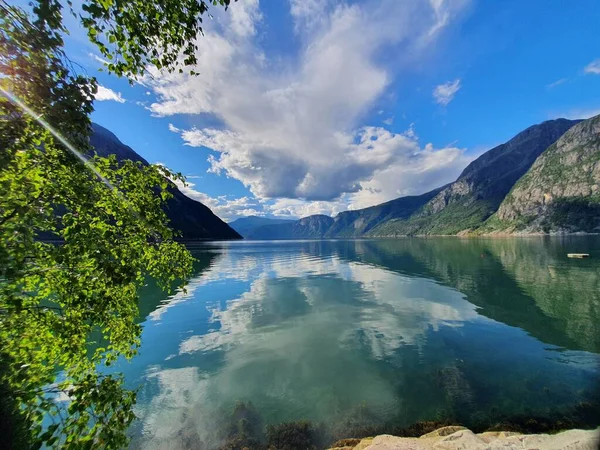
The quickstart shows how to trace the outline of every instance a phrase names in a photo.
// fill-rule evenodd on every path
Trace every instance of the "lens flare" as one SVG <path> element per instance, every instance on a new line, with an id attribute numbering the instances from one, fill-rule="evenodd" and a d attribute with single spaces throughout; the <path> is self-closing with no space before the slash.
<path id="1" fill-rule="evenodd" d="M 41 117 L 41 115 L 37 114 L 14 95 L 0 86 L 0 90 L 11 102 L 22 110 L 48 131 L 67 149 L 88 168 L 110 189 L 116 192 L 119 192 L 98 170 L 92 163 L 65 138 L 54 128 Z"/>

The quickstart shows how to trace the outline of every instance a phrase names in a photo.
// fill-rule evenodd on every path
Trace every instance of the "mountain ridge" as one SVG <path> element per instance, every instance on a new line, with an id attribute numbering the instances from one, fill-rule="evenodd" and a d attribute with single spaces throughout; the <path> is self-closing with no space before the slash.
<path id="1" fill-rule="evenodd" d="M 497 211 L 484 225 L 484 231 L 491 232 L 542 233 L 600 232 L 600 114 L 572 127 L 543 153 L 535 162 L 528 171 L 514 186 L 504 199 Z"/>
<path id="2" fill-rule="evenodd" d="M 477 227 L 495 212 L 512 187 L 546 149 L 579 121 L 563 119 L 554 119 L 531 126 L 520 132 L 508 141 L 485 152 L 467 166 L 455 181 L 443 189 L 414 215 L 405 221 L 397 221 L 380 225 L 370 234 L 382 236 L 422 234 L 455 234 Z"/>
<path id="3" fill-rule="evenodd" d="M 292 224 L 270 225 L 248 232 L 251 239 L 274 239 L 388 237 L 411 235 L 441 235 L 466 234 L 475 232 L 494 215 L 514 187 L 546 151 L 572 128 L 580 124 L 582 120 L 570 120 L 561 118 L 547 121 L 528 127 L 506 142 L 489 150 L 470 163 L 453 182 L 420 195 L 402 197 L 363 209 L 342 212 L 333 217 L 319 215 L 305 217 Z M 328 223 L 332 223 L 327 230 L 322 229 Z"/>

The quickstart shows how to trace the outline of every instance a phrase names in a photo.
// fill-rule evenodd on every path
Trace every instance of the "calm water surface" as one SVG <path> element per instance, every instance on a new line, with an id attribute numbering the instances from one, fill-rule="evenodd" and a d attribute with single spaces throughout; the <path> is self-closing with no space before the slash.
<path id="1" fill-rule="evenodd" d="M 187 289 L 168 298 L 149 286 L 142 297 L 143 334 L 140 355 L 119 367 L 125 374 L 129 387 L 138 387 L 137 423 L 132 428 L 134 448 L 187 448 L 197 441 L 216 443 L 219 423 L 238 401 L 251 402 L 266 423 L 308 419 L 334 427 L 352 420 L 404 424 L 453 416 L 464 423 L 478 418 L 545 414 L 569 409 L 597 395 L 600 359 L 600 237 L 565 238 L 467 239 L 452 238 L 345 241 L 298 241 L 210 243 L 191 247 L 197 261 L 195 275 Z M 593 257 L 585 260 L 568 260 L 566 252 L 589 252 Z"/>

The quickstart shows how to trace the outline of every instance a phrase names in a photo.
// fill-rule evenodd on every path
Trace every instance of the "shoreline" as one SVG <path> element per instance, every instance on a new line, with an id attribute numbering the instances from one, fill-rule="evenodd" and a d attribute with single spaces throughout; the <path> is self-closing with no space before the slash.
<path id="1" fill-rule="evenodd" d="M 477 434 L 467 428 L 460 426 L 446 426 L 417 437 L 404 437 L 389 435 L 382 435 L 360 439 L 343 439 L 334 443 L 328 450 L 425 450 L 442 448 L 448 450 L 471 448 L 477 449 L 498 448 L 514 449 L 519 448 L 554 449 L 568 448 L 572 450 L 593 450 L 600 447 L 600 427 L 590 430 L 572 429 L 553 434 L 525 434 L 509 431 L 490 431 Z"/>
<path id="2" fill-rule="evenodd" d="M 370 418 L 370 411 L 363 406 L 352 413 L 339 424 L 328 424 L 306 420 L 291 421 L 272 424 L 263 422 L 262 418 L 250 403 L 238 402 L 230 413 L 223 409 L 222 420 L 218 422 L 221 429 L 220 437 L 212 448 L 220 450 L 240 450 L 245 448 L 252 450 L 292 449 L 381 450 L 432 450 L 436 449 L 457 450 L 467 448 L 497 448 L 518 448 L 559 449 L 582 440 L 593 445 L 567 447 L 571 449 L 597 449 L 600 444 L 600 405 L 592 400 L 576 405 L 572 409 L 540 416 L 526 415 L 502 415 L 481 420 L 462 420 L 456 417 L 439 420 L 418 421 L 408 425 L 397 425 L 392 422 L 380 423 Z"/>
<path id="3" fill-rule="evenodd" d="M 576 232 L 572 233 L 558 233 L 554 234 L 542 233 L 517 233 L 513 234 L 509 233 L 479 234 L 430 234 L 386 236 L 360 236 L 356 237 L 308 238 L 263 239 L 227 239 L 229 240 L 217 239 L 185 240 L 178 240 L 178 242 L 185 244 L 215 242 L 236 242 L 240 243 L 247 242 L 293 242 L 304 241 L 308 242 L 321 241 L 357 241 L 380 240 L 406 239 L 413 238 L 425 239 L 432 238 L 449 238 L 470 239 L 493 238 L 491 239 L 518 238 L 541 238 L 552 237 L 550 238 L 566 237 L 600 236 L 600 233 Z"/>

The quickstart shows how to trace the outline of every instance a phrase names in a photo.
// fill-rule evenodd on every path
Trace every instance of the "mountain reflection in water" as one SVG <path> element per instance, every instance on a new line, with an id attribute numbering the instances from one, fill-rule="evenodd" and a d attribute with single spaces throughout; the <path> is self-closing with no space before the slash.
<path id="1" fill-rule="evenodd" d="M 241 242 L 201 244 L 190 247 L 198 259 L 197 272 L 186 290 L 166 299 L 150 286 L 142 299 L 143 330 L 141 354 L 120 366 L 130 386 L 139 388 L 137 411 L 139 419 L 132 428 L 134 448 L 184 448 L 197 445 L 215 446 L 222 437 L 219 426 L 238 401 L 250 402 L 265 424 L 307 419 L 337 430 L 349 421 L 382 424 L 407 425 L 420 420 L 451 420 L 474 424 L 520 415 L 539 416 L 568 414 L 581 404 L 598 401 L 600 349 L 600 257 L 574 261 L 566 258 L 567 251 L 583 251 L 600 256 L 600 238 L 591 236 L 563 238 L 522 238 L 500 239 L 418 238 L 390 240 Z M 355 412 L 366 407 L 369 417 Z"/>

